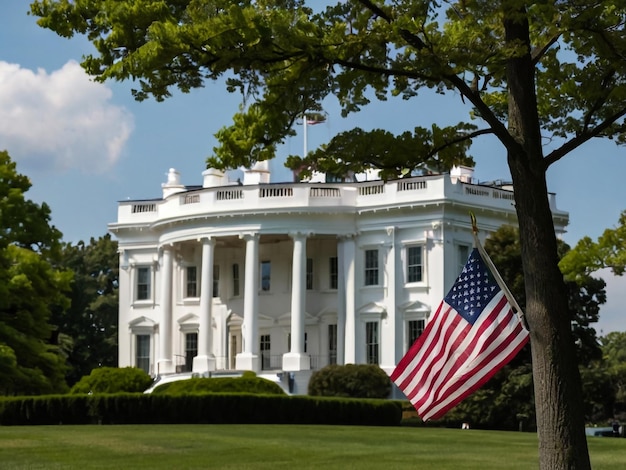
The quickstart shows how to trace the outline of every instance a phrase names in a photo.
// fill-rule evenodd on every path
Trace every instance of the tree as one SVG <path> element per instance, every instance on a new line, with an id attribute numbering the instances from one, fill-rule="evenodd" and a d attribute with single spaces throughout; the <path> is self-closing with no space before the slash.
<path id="1" fill-rule="evenodd" d="M 423 87 L 443 94 L 453 93 L 471 106 L 475 124 L 461 124 L 443 139 L 444 148 L 471 140 L 482 134 L 492 134 L 504 147 L 515 191 L 533 362 L 541 468 L 590 468 L 584 428 L 581 384 L 569 322 L 567 292 L 558 264 L 558 252 L 546 182 L 547 168 L 594 137 L 610 137 L 622 145 L 626 138 L 623 119 L 626 112 L 626 35 L 624 31 L 626 7 L 621 0 L 532 2 L 523 0 L 440 2 L 409 0 L 347 0 L 315 13 L 304 0 L 152 0 L 99 1 L 36 0 L 31 12 L 40 17 L 39 24 L 67 37 L 85 33 L 98 49 L 96 54 L 85 58 L 82 66 L 99 80 L 137 80 L 136 99 L 166 99 L 175 85 L 184 92 L 226 75 L 228 91 L 241 91 L 245 101 L 232 126 L 217 133 L 220 144 L 207 164 L 220 168 L 231 168 L 274 157 L 277 145 L 292 133 L 293 123 L 307 111 L 321 112 L 324 98 L 335 96 L 345 115 L 358 111 L 372 99 L 415 98 Z M 433 131 L 424 131 L 430 142 L 410 157 L 412 168 L 432 155 L 445 153 Z"/>
<path id="2" fill-rule="evenodd" d="M 61 233 L 50 224 L 50 208 L 45 204 L 39 205 L 23 197 L 31 185 L 28 178 L 18 173 L 7 152 L 0 153 L 0 378 L 0 394 L 35 394 L 67 391 L 65 376 L 65 361 L 57 345 L 52 342 L 53 328 L 49 321 L 52 309 L 65 309 L 70 304 L 66 296 L 72 276 L 71 272 L 54 268 L 52 262 L 58 258 Z"/>
<path id="3" fill-rule="evenodd" d="M 606 229 L 596 242 L 593 242 L 590 237 L 585 237 L 578 242 L 574 249 L 569 252 L 561 261 L 560 265 L 563 272 L 570 278 L 588 275 L 601 269 L 608 268 L 616 275 L 623 275 L 626 268 L 626 211 L 621 213 L 618 227 Z"/>
<path id="4" fill-rule="evenodd" d="M 103 366 L 116 367 L 118 362 L 117 338 L 118 330 L 118 291 L 119 259 L 116 241 L 112 240 L 109 233 L 97 239 L 91 238 L 88 245 L 81 241 L 75 245 L 63 244 L 60 264 L 74 273 L 70 297 L 72 302 L 68 309 L 53 312 L 52 323 L 57 325 L 59 334 L 69 339 L 69 344 L 66 352 L 69 369 L 66 377 L 70 387 L 84 376 L 89 375 L 92 370 Z"/>

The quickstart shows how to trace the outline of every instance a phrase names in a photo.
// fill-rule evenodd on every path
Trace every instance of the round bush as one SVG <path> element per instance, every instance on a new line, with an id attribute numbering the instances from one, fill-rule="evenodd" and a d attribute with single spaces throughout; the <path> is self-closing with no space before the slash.
<path id="1" fill-rule="evenodd" d="M 387 398 L 391 392 L 391 382 L 389 376 L 376 364 L 348 364 L 346 365 L 329 365 L 313 373 L 308 386 L 308 395 L 319 396 L 328 396 L 362 398 Z"/>
<path id="2" fill-rule="evenodd" d="M 126 392 L 133 393 L 145 391 L 152 383 L 152 378 L 144 371 L 140 369 L 132 367 L 120 368 L 104 367 L 91 370 L 90 375 L 82 377 L 80 381 L 75 384 L 69 392 L 73 394 L 90 393 L 115 393 Z"/>
<path id="3" fill-rule="evenodd" d="M 205 393 L 241 393 L 264 394 L 276 394 L 285 395 L 284 390 L 277 384 L 269 380 L 257 377 L 255 375 L 245 374 L 241 377 L 225 377 L 203 378 L 194 378 L 166 383 L 156 387 L 153 392 L 155 394 L 166 394 L 171 395 Z"/>

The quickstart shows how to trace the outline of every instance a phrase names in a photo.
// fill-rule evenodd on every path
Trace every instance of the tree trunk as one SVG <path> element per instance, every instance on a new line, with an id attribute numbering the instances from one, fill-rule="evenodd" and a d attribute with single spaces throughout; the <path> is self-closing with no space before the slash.
<path id="1" fill-rule="evenodd" d="M 509 109 L 509 133 L 515 142 L 507 142 L 508 160 L 514 185 L 516 209 L 518 217 L 526 294 L 526 316 L 530 330 L 539 448 L 539 461 L 541 469 L 591 469 L 584 427 L 581 383 L 572 336 L 566 289 L 558 264 L 557 245 L 546 183 L 535 89 L 534 65 L 531 60 L 529 30 L 526 13 L 519 3 L 511 2 L 512 8 L 505 11 L 504 24 L 507 42 L 526 45 L 526 53 L 507 61 L 507 74 Z"/>

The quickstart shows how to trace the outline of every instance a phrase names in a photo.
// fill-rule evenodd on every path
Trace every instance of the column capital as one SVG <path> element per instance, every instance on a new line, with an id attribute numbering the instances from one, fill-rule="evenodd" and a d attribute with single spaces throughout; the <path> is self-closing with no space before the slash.
<path id="1" fill-rule="evenodd" d="M 313 235 L 315 233 L 312 231 L 290 231 L 289 233 L 288 231 L 288 236 L 295 240 L 295 239 L 302 238 L 307 238 Z"/>
<path id="2" fill-rule="evenodd" d="M 394 226 L 389 226 L 385 227 L 387 235 L 390 237 L 394 236 L 396 229 L 396 227 Z"/>
<path id="3" fill-rule="evenodd" d="M 239 239 L 241 239 L 245 241 L 258 240 L 259 238 L 259 233 L 257 232 L 251 232 L 247 233 L 243 233 L 239 235 Z"/>
<path id="4" fill-rule="evenodd" d="M 210 235 L 205 235 L 207 236 L 202 236 L 197 238 L 198 243 L 199 242 L 206 243 L 210 245 L 215 245 L 216 241 L 216 238 Z"/>
<path id="5" fill-rule="evenodd" d="M 356 239 L 359 234 L 358 232 L 354 232 L 352 233 L 338 234 L 337 237 L 340 241 L 348 240 L 352 240 Z"/>

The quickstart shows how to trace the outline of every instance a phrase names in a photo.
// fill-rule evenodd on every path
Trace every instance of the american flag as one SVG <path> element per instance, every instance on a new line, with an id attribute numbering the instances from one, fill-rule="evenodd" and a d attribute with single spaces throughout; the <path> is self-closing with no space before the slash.
<path id="1" fill-rule="evenodd" d="M 463 270 L 420 336 L 401 360 L 391 375 L 392 381 L 400 388 L 417 410 L 419 416 L 425 421 L 439 418 L 487 382 L 493 375 L 516 355 L 528 341 L 529 335 L 483 260 L 478 249 L 474 248 Z"/>

